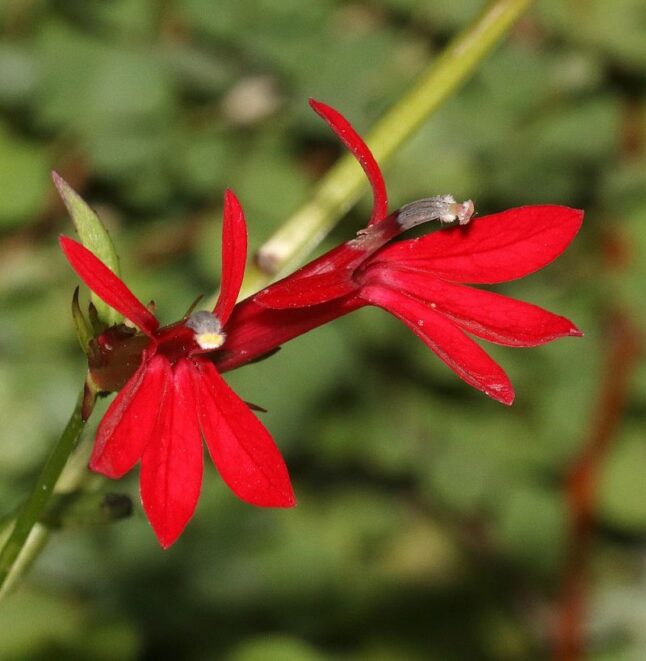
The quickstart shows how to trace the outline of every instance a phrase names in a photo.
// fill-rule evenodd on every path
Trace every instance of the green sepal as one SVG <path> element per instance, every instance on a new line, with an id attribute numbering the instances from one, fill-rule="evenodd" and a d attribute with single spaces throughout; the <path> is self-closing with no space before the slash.
<path id="1" fill-rule="evenodd" d="M 87 354 L 90 350 L 90 343 L 94 336 L 92 327 L 83 314 L 79 301 L 79 287 L 77 286 L 74 291 L 72 302 L 72 315 L 77 337 L 83 351 Z"/>
<path id="2" fill-rule="evenodd" d="M 91 373 L 87 372 L 86 378 L 84 386 L 82 403 L 81 408 L 81 417 L 84 422 L 87 422 L 94 409 L 98 397 L 100 393 L 100 389 L 93 381 Z M 90 352 L 87 357 L 91 360 L 97 356 L 93 348 L 95 344 L 90 344 Z"/>
<path id="3" fill-rule="evenodd" d="M 98 337 L 106 331 L 110 324 L 106 324 L 99 316 L 98 310 L 94 303 L 91 300 L 88 306 L 88 311 L 91 328 L 92 328 L 94 337 Z"/>
<path id="4" fill-rule="evenodd" d="M 71 217 L 82 244 L 93 253 L 116 274 L 120 276 L 119 260 L 113 243 L 107 230 L 97 215 L 87 204 L 69 185 L 61 176 L 53 171 L 52 176 L 55 185 Z M 91 297 L 97 309 L 99 318 L 108 325 L 113 325 L 121 322 L 122 318 L 120 314 L 111 308 L 92 292 Z"/>
<path id="5" fill-rule="evenodd" d="M 131 516 L 133 509 L 132 500 L 128 495 L 102 492 L 75 491 L 67 493 L 55 493 L 50 500 L 40 519 L 41 523 L 49 528 L 56 529 L 71 527 L 82 527 L 108 524 Z"/>

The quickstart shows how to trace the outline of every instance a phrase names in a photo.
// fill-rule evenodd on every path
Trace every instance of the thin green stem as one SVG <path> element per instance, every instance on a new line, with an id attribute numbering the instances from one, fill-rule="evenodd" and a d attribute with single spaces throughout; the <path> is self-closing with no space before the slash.
<path id="1" fill-rule="evenodd" d="M 50 530 L 46 527 L 37 523 L 32 529 L 20 553 L 0 587 L 0 599 L 4 598 L 20 580 L 23 575 L 27 572 L 48 543 L 50 536 Z"/>
<path id="2" fill-rule="evenodd" d="M 18 563 L 19 557 L 54 490 L 56 484 L 73 450 L 76 446 L 83 430 L 85 424 L 81 415 L 83 400 L 82 393 L 65 428 L 43 468 L 28 498 L 20 510 L 12 530 L 0 553 L 0 592 L 2 592 L 7 580 Z"/>
<path id="3" fill-rule="evenodd" d="M 461 33 L 455 37 L 444 51 L 432 63 L 412 87 L 382 118 L 367 136 L 367 142 L 379 163 L 383 166 L 401 146 L 459 85 L 463 83 L 527 8 L 533 0 L 495 0 Z M 365 176 L 350 154 L 337 161 L 315 188 L 312 199 L 298 209 L 258 251 L 255 265 L 248 268 L 242 290 L 243 296 L 252 294 L 278 275 L 296 265 L 327 235 L 337 221 L 358 199 L 367 185 Z"/>

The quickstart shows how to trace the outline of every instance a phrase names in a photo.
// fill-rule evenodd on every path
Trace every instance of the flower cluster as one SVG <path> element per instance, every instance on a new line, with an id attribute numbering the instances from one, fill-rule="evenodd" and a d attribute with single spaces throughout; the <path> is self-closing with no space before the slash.
<path id="1" fill-rule="evenodd" d="M 190 313 L 175 323 L 162 328 L 152 312 L 94 254 L 70 238 L 61 237 L 62 250 L 75 271 L 93 292 L 138 328 L 138 333 L 123 325 L 110 328 L 95 339 L 89 358 L 91 378 L 101 391 L 120 390 L 99 425 L 90 465 L 91 469 L 117 479 L 141 462 L 141 496 L 144 509 L 163 548 L 173 544 L 196 509 L 203 471 L 202 437 L 221 477 L 238 497 L 257 506 L 290 507 L 296 503 L 285 464 L 270 434 L 246 404 L 228 386 L 220 374 L 267 355 L 287 341 L 325 323 L 367 305 L 379 306 L 401 320 L 464 381 L 504 404 L 513 402 L 514 392 L 507 375 L 469 335 L 500 344 L 527 347 L 582 333 L 570 321 L 533 305 L 463 284 L 494 284 L 523 277 L 547 265 L 567 247 L 581 226 L 583 212 L 560 206 L 528 206 L 474 219 L 472 201 L 458 203 L 448 194 L 417 201 L 388 215 L 386 188 L 378 165 L 362 139 L 338 112 L 326 105 L 312 100 L 312 108 L 321 115 L 362 165 L 373 189 L 373 210 L 367 227 L 351 239 L 282 280 L 237 304 L 247 256 L 247 233 L 242 207 L 230 190 L 224 196 L 222 291 L 214 309 Z M 452 226 L 420 238 L 392 241 L 407 229 L 435 220 Z"/>

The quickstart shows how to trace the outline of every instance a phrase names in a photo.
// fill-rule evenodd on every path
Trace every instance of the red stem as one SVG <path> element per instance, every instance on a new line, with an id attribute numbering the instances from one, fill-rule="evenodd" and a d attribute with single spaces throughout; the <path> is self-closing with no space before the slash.
<path id="1" fill-rule="evenodd" d="M 584 628 L 586 609 L 589 559 L 594 530 L 594 518 L 602 465 L 613 443 L 628 399 L 630 379 L 640 350 L 640 343 L 638 333 L 626 315 L 618 312 L 612 315 L 610 321 L 610 338 L 603 371 L 602 385 L 592 418 L 591 427 L 580 454 L 572 464 L 566 478 L 565 487 L 569 513 L 570 540 L 562 584 L 555 638 L 554 660 L 559 661 L 578 661 L 584 658 L 585 647 Z"/>

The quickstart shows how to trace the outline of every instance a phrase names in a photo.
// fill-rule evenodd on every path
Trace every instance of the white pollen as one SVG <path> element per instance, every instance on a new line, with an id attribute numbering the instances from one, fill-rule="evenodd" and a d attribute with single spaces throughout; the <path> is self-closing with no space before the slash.
<path id="1" fill-rule="evenodd" d="M 192 313 L 186 321 L 186 326 L 194 331 L 195 342 L 203 349 L 210 350 L 219 348 L 224 342 L 225 338 L 220 321 L 215 315 L 205 310 Z"/>

